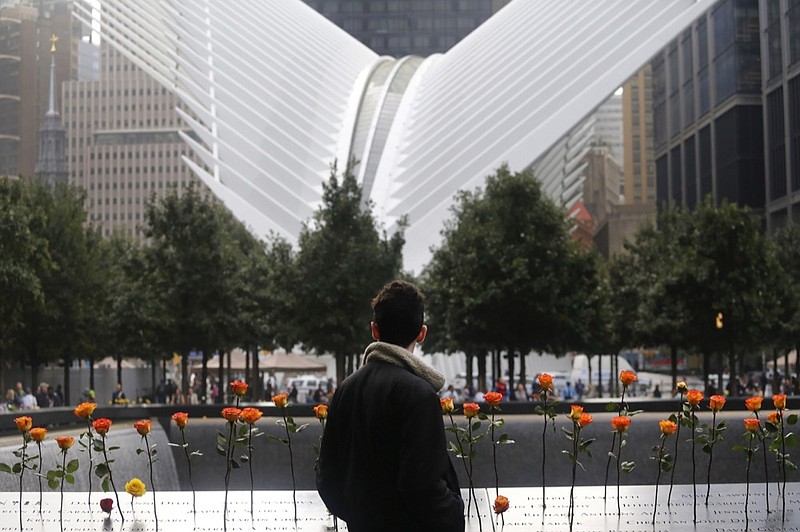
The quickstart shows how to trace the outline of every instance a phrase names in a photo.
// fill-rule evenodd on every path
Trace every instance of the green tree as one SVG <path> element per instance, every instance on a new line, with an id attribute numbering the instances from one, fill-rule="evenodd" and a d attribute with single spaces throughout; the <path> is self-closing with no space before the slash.
<path id="1" fill-rule="evenodd" d="M 369 205 L 364 209 L 361 189 L 348 166 L 341 178 L 334 163 L 328 182 L 323 183 L 322 205 L 315 213 L 312 222 L 304 226 L 299 237 L 299 249 L 293 261 L 293 268 L 285 282 L 293 285 L 290 315 L 296 319 L 287 336 L 301 340 L 303 345 L 316 351 L 333 353 L 336 357 L 337 377 L 339 381 L 355 369 L 354 356 L 363 350 L 365 340 L 369 338 L 369 325 L 371 318 L 370 301 L 384 283 L 398 276 L 401 267 L 404 238 L 401 230 L 390 237 L 380 231 Z"/>
<path id="2" fill-rule="evenodd" d="M 486 180 L 485 190 L 461 192 L 442 233 L 444 242 L 435 252 L 426 270 L 426 287 L 434 296 L 431 312 L 445 329 L 448 345 L 470 353 L 488 349 L 509 353 L 509 371 L 513 384 L 515 355 L 535 350 L 563 353 L 572 345 L 584 345 L 589 337 L 583 326 L 588 309 L 593 308 L 590 298 L 598 279 L 598 264 L 571 239 L 565 213 L 543 194 L 539 184 L 529 172 L 511 173 L 505 165 Z"/>

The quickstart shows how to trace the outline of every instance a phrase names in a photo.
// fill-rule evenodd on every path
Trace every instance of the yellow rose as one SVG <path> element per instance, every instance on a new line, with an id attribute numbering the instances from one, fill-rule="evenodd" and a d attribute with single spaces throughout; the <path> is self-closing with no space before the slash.
<path id="1" fill-rule="evenodd" d="M 146 490 L 146 486 L 139 478 L 134 478 L 125 484 L 125 491 L 135 497 L 140 497 L 145 494 Z"/>
<path id="2" fill-rule="evenodd" d="M 78 417 L 85 419 L 89 418 L 93 413 L 96 407 L 96 403 L 88 402 L 84 402 L 75 407 L 74 414 Z"/>
<path id="3" fill-rule="evenodd" d="M 46 428 L 39 427 L 30 429 L 29 433 L 32 440 L 38 443 L 42 442 L 46 438 L 47 430 Z"/>

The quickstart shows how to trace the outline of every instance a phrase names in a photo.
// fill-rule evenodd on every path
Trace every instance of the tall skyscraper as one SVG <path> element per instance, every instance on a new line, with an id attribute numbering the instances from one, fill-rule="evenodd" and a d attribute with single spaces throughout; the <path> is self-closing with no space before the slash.
<path id="1" fill-rule="evenodd" d="M 761 3 L 760 26 L 764 48 L 761 55 L 763 76 L 762 80 L 766 155 L 766 212 L 768 229 L 772 231 L 790 223 L 800 223 L 800 3 L 796 0 L 769 0 Z"/>
<path id="2" fill-rule="evenodd" d="M 721 0 L 694 22 L 690 28 L 655 56 L 652 62 L 653 90 L 653 115 L 657 197 L 658 204 L 684 205 L 693 208 L 709 194 L 717 204 L 725 200 L 762 212 L 765 206 L 765 173 L 760 35 L 759 28 L 759 3 L 750 0 Z"/>
<path id="3" fill-rule="evenodd" d="M 130 236 L 139 236 L 147 200 L 153 195 L 161 196 L 174 186 L 179 191 L 195 180 L 181 158 L 189 153 L 188 145 L 179 138 L 178 131 L 183 127 L 175 109 L 178 104 L 178 98 L 111 47 L 103 45 L 101 49 L 100 74 L 97 81 L 71 81 L 63 85 L 64 119 L 68 132 L 71 181 L 87 190 L 88 219 L 100 227 L 104 236 L 117 232 Z"/>
<path id="4" fill-rule="evenodd" d="M 650 67 L 646 65 L 623 86 L 623 130 L 624 160 L 623 169 L 624 175 L 620 193 L 623 195 L 623 204 L 655 204 L 655 187 L 653 182 L 655 174 L 653 152 L 652 104 L 652 75 Z"/>

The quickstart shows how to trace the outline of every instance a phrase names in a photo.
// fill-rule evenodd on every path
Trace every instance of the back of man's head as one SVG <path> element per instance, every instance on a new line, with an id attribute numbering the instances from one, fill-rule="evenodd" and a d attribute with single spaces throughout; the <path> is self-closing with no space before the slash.
<path id="1" fill-rule="evenodd" d="M 395 280 L 385 285 L 372 301 L 373 315 L 373 320 L 379 332 L 381 341 L 404 347 L 408 346 L 417 338 L 423 325 L 424 319 L 424 295 L 416 286 L 408 282 L 400 280 Z"/>

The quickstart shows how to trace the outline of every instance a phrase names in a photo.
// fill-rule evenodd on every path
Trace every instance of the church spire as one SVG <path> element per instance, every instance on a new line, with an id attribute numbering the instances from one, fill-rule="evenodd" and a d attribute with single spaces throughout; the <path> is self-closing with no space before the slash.
<path id="1" fill-rule="evenodd" d="M 50 50 L 51 54 L 49 100 L 49 107 L 39 131 L 39 148 L 35 171 L 38 176 L 42 177 L 52 184 L 59 183 L 67 183 L 69 176 L 68 162 L 66 154 L 66 132 L 62 124 L 56 104 L 56 92 L 57 86 L 55 74 L 55 60 L 57 36 L 53 34 L 50 38 L 51 46 Z"/>

